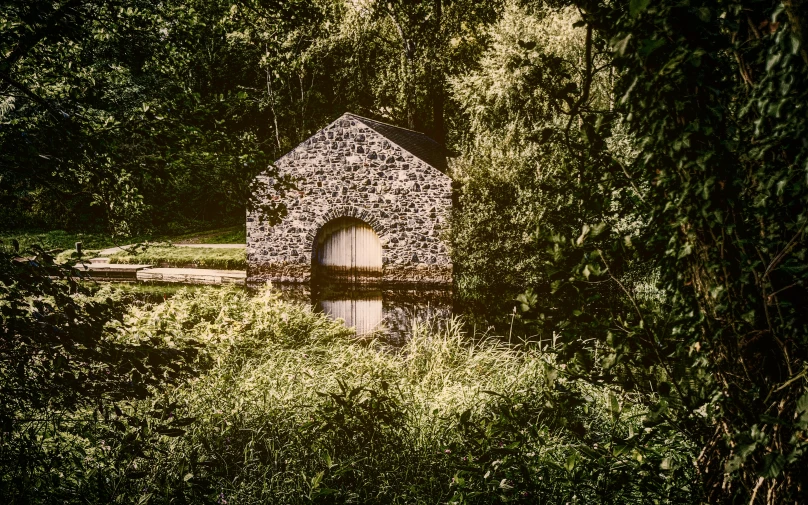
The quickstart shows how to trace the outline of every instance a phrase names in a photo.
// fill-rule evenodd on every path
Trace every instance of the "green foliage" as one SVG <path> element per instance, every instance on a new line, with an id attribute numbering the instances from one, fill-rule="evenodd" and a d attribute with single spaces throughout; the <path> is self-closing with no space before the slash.
<path id="1" fill-rule="evenodd" d="M 56 4 L 41 1 L 7 5 L 2 9 L 4 59 L 0 62 L 2 93 L 7 98 L 0 137 L 2 145 L 2 198 L 8 211 L 3 226 L 40 225 L 83 228 L 103 226 L 108 232 L 125 236 L 163 229 L 170 223 L 240 221 L 249 199 L 252 176 L 268 168 L 272 153 L 259 99 L 246 91 L 254 89 L 258 49 L 231 35 L 234 29 L 230 2 L 188 4 L 184 2 L 90 2 L 77 0 Z M 271 216 L 279 209 L 267 208 Z"/>
<path id="2" fill-rule="evenodd" d="M 617 501 L 805 502 L 806 418 L 806 247 L 808 54 L 806 2 L 697 1 L 409 2 L 307 1 L 137 2 L 66 0 L 9 3 L 0 12 L 0 195 L 5 229 L 23 224 L 103 229 L 116 238 L 209 222 L 242 221 L 252 179 L 274 159 L 346 109 L 447 137 L 462 153 L 452 169 L 459 186 L 453 236 L 459 287 L 464 297 L 518 306 L 521 323 L 557 354 L 464 343 L 453 333 L 424 333 L 399 354 L 351 343 L 326 320 L 261 295 L 253 301 L 224 289 L 213 298 L 180 296 L 150 310 L 167 318 L 133 312 L 120 336 L 185 341 L 189 336 L 209 341 L 211 372 L 198 382 L 201 393 L 180 386 L 169 393 L 206 427 L 190 433 L 197 446 L 175 439 L 150 472 L 153 497 L 217 497 L 212 482 L 229 497 L 355 501 L 446 501 L 544 498 L 591 501 L 605 494 Z M 33 336 L 40 308 L 25 309 L 9 279 L 9 317 Z M 51 292 L 46 314 L 81 309 Z M 105 335 L 100 314 L 81 337 Z M 33 361 L 31 372 L 47 378 L 44 362 Z M 271 179 L 266 180 L 282 193 L 289 182 Z M 284 209 L 264 208 L 271 221 Z M 131 415 L 149 408 L 137 402 Z M 218 418 L 208 408 L 222 403 Z"/>
<path id="3" fill-rule="evenodd" d="M 642 422 L 650 432 L 675 433 L 702 448 L 691 487 L 706 502 L 805 502 L 803 478 L 805 428 L 798 420 L 804 391 L 808 329 L 799 309 L 805 305 L 806 144 L 805 140 L 808 61 L 803 44 L 805 5 L 798 3 L 631 2 L 614 3 L 570 2 L 580 11 L 580 75 L 568 71 L 546 48 L 521 35 L 529 22 L 514 25 L 522 55 L 496 79 L 471 74 L 455 85 L 460 97 L 471 100 L 470 116 L 506 120 L 498 130 L 512 135 L 493 144 L 478 163 L 476 146 L 488 137 L 474 133 L 463 169 L 469 175 L 458 232 L 464 253 L 472 251 L 465 271 L 484 285 L 501 277 L 484 271 L 487 263 L 527 289 L 521 304 L 540 335 L 552 335 L 569 378 L 595 384 L 613 384 L 649 409 Z M 523 122 L 536 119 L 533 138 L 519 135 Z M 532 4 L 534 17 L 550 12 L 545 4 Z M 527 174 L 503 183 L 501 174 Z M 506 244 L 490 242 L 500 232 Z M 503 251 L 515 255 L 505 260 L 496 257 Z M 486 173 L 490 159 L 498 165 Z"/>
<path id="4" fill-rule="evenodd" d="M 161 437 L 180 435 L 178 421 L 173 415 L 174 406 L 151 399 L 154 389 L 187 378 L 196 355 L 192 341 L 181 348 L 167 346 L 157 338 L 123 342 L 115 337 L 114 326 L 122 317 L 124 307 L 111 298 L 109 290 L 93 296 L 69 276 L 69 270 L 53 265 L 51 257 L 39 248 L 35 261 L 16 261 L 8 250 L 0 252 L 0 327 L 2 333 L 0 352 L 0 493 L 10 503 L 50 503 L 54 501 L 114 502 L 139 495 L 136 481 L 148 459 L 154 457 L 155 445 Z M 132 406 L 137 403 L 142 406 L 149 405 L 149 412 L 139 411 Z"/>
<path id="5" fill-rule="evenodd" d="M 515 285 L 526 291 L 519 299 L 523 319 L 543 338 L 553 337 L 568 378 L 595 384 L 612 384 L 648 409 L 643 421 L 647 431 L 675 434 L 703 448 L 690 487 L 706 501 L 799 502 L 806 500 L 799 470 L 804 462 L 805 427 L 797 422 L 805 389 L 806 327 L 799 308 L 805 306 L 805 211 L 808 146 L 805 141 L 808 64 L 803 38 L 806 15 L 804 4 L 650 2 L 572 2 L 580 18 L 564 28 L 551 24 L 564 16 L 555 4 L 528 2 L 521 8 L 510 6 L 491 32 L 492 46 L 477 69 L 452 81 L 455 96 L 464 105 L 471 125 L 465 151 L 454 171 L 464 184 L 454 230 L 461 289 L 477 290 L 489 286 L 512 293 Z M 553 45 L 552 30 L 560 31 L 567 44 Z M 649 479 L 649 488 L 664 481 Z"/>
<path id="6" fill-rule="evenodd" d="M 459 1 L 429 2 L 359 2 L 336 0 L 297 0 L 289 2 L 257 2 L 250 0 L 139 2 L 70 0 L 60 3 L 39 0 L 4 6 L 0 14 L 4 37 L 0 45 L 0 122 L 0 197 L 7 212 L 2 217 L 1 228 L 60 227 L 75 229 L 102 229 L 121 236 L 169 232 L 172 225 L 229 224 L 243 221 L 244 209 L 259 204 L 252 197 L 254 176 L 266 171 L 272 189 L 281 192 L 289 188 L 288 181 L 276 180 L 271 162 L 347 110 L 429 131 L 442 141 L 446 132 L 444 110 L 453 111 L 446 98 L 444 77 L 473 62 L 481 46 L 482 26 L 496 15 L 498 4 Z M 283 208 L 264 204 L 263 209 L 270 220 L 283 214 Z"/>
<path id="7" fill-rule="evenodd" d="M 497 23 L 490 28 L 491 44 L 481 57 L 479 69 L 451 80 L 455 99 L 463 105 L 469 126 L 464 142 L 464 152 L 453 164 L 453 176 L 461 184 L 452 230 L 457 255 L 458 283 L 464 298 L 511 291 L 514 286 L 525 287 L 545 280 L 542 271 L 543 259 L 533 237 L 540 227 L 551 233 L 568 233 L 581 224 L 569 188 L 575 183 L 569 176 L 574 169 L 570 153 L 559 141 L 582 132 L 565 115 L 574 104 L 572 97 L 587 79 L 578 61 L 584 56 L 585 29 L 572 26 L 580 16 L 571 8 L 535 14 L 511 1 Z M 602 107 L 608 100 L 603 88 L 608 84 L 608 76 L 598 74 L 588 79 L 594 87 L 589 101 L 580 107 Z M 598 64 L 605 62 L 605 55 L 593 56 Z"/>
<path id="8" fill-rule="evenodd" d="M 75 242 L 82 242 L 84 250 L 101 249 L 118 245 L 107 233 L 73 233 L 62 230 L 38 231 L 30 230 L 24 231 L 11 232 L 0 234 L 0 238 L 5 246 L 10 246 L 15 239 L 19 245 L 20 250 L 29 250 L 36 246 L 49 251 L 56 250 L 75 249 Z"/>
<path id="9" fill-rule="evenodd" d="M 174 488 L 196 489 L 210 500 L 226 500 L 231 503 L 308 502 L 410 503 L 415 502 L 493 503 L 503 499 L 527 504 L 539 500 L 601 502 L 608 495 L 616 502 L 657 498 L 664 503 L 689 502 L 689 489 L 675 487 L 693 468 L 686 463 L 695 448 L 678 437 L 644 433 L 638 419 L 642 411 L 604 388 L 581 388 L 559 376 L 553 355 L 533 345 L 507 347 L 498 339 L 465 335 L 458 320 L 435 326 L 417 326 L 413 339 L 399 349 L 383 349 L 379 343 L 358 340 L 340 324 L 301 305 L 283 302 L 268 289 L 252 295 L 234 288 L 205 288 L 176 294 L 162 303 L 132 308 L 123 325 L 123 339 L 159 334 L 174 346 L 189 340 L 206 342 L 200 351 L 211 366 L 197 377 L 168 391 L 166 401 L 177 404 L 176 415 L 196 419 L 183 438 L 164 440 L 144 482 L 153 500 L 163 501 Z M 642 484 L 663 471 L 671 485 L 650 491 Z M 562 410 L 574 398 L 579 398 L 577 409 Z M 628 437 L 626 446 L 614 445 Z"/>

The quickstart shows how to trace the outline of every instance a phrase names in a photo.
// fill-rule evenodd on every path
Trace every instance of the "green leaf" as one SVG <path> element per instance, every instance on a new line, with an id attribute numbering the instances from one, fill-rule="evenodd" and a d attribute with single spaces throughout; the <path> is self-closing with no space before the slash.
<path id="1" fill-rule="evenodd" d="M 468 422 L 471 416 L 471 411 L 470 409 L 466 409 L 460 416 L 459 420 L 461 421 L 459 422 L 464 424 Z"/>
<path id="2" fill-rule="evenodd" d="M 646 39 L 641 42 L 638 50 L 638 54 L 643 58 L 648 58 L 648 56 L 656 50 L 664 45 L 665 41 L 662 39 Z"/>
<path id="3" fill-rule="evenodd" d="M 632 17 L 635 17 L 646 10 L 651 0 L 630 0 L 629 10 Z"/>
<path id="4" fill-rule="evenodd" d="M 781 54 L 777 53 L 770 55 L 766 62 L 766 71 L 768 72 L 779 62 L 781 58 Z"/>
<path id="5" fill-rule="evenodd" d="M 769 453 L 764 456 L 764 462 L 761 476 L 767 478 L 776 478 L 782 471 L 785 466 L 785 457 L 780 453 Z"/>
<path id="6" fill-rule="evenodd" d="M 615 394 L 610 392 L 609 395 L 609 410 L 615 420 L 618 418 L 622 410 L 622 406 L 621 406 L 618 398 Z"/>
<path id="7" fill-rule="evenodd" d="M 796 412 L 799 414 L 808 413 L 808 391 L 806 391 L 798 400 L 796 404 Z"/>
<path id="8" fill-rule="evenodd" d="M 158 434 L 169 437 L 177 437 L 181 436 L 185 434 L 185 430 L 180 429 L 176 428 L 170 428 L 160 427 L 155 430 Z"/>
<path id="9" fill-rule="evenodd" d="M 579 457 L 578 453 L 574 453 L 567 457 L 564 467 L 568 472 L 571 472 L 575 467 L 578 461 Z"/>
<path id="10" fill-rule="evenodd" d="M 632 34 L 629 34 L 621 39 L 614 39 L 612 42 L 612 48 L 618 55 L 623 56 L 627 50 L 628 44 L 632 37 Z M 633 84 L 629 89 L 629 92 L 633 88 Z"/>

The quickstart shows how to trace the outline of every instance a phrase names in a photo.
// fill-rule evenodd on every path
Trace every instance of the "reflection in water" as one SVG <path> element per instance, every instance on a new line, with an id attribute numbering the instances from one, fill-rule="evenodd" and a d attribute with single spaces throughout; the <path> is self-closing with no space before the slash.
<path id="1" fill-rule="evenodd" d="M 365 335 L 373 332 L 383 320 L 383 298 L 381 292 L 376 291 L 370 292 L 364 292 L 351 290 L 341 294 L 330 293 L 329 297 L 318 300 L 312 299 L 314 306 L 335 319 L 342 318 L 347 327 L 353 327 L 358 335 Z"/>
<path id="2" fill-rule="evenodd" d="M 335 319 L 340 318 L 345 321 L 346 326 L 355 328 L 357 335 L 375 334 L 391 344 L 402 343 L 411 335 L 414 322 L 429 322 L 442 321 L 452 316 L 452 293 L 448 290 L 393 289 L 346 284 L 319 285 L 313 287 L 308 285 L 281 285 L 272 287 L 281 290 L 284 299 L 297 301 L 310 302 L 315 310 L 324 312 Z"/>

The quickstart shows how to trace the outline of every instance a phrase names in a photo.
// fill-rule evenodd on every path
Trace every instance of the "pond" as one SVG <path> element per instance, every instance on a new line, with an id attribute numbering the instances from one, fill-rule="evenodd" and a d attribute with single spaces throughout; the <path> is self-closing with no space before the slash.
<path id="1" fill-rule="evenodd" d="M 310 305 L 313 310 L 324 313 L 335 319 L 341 319 L 360 336 L 374 336 L 392 345 L 403 344 L 412 333 L 414 324 L 442 325 L 452 317 L 462 317 L 468 334 L 488 333 L 516 342 L 529 336 L 532 329 L 513 312 L 516 303 L 511 294 L 499 293 L 483 297 L 475 294 L 486 302 L 471 303 L 451 289 L 320 282 L 315 284 L 273 284 L 272 289 L 278 292 L 283 300 Z M 169 298 L 181 289 L 219 289 L 215 286 L 186 285 L 171 283 L 114 283 L 131 292 L 134 299 L 155 303 Z M 252 285 L 247 288 L 252 292 L 263 285 Z"/>
<path id="2" fill-rule="evenodd" d="M 283 299 L 310 304 L 315 311 L 322 312 L 335 319 L 342 319 L 348 327 L 354 328 L 358 335 L 375 335 L 383 338 L 391 343 L 402 343 L 411 333 L 414 323 L 437 323 L 449 319 L 454 313 L 453 295 L 451 289 L 423 289 L 355 284 L 334 284 L 318 284 L 276 285 L 272 288 L 279 290 Z"/>

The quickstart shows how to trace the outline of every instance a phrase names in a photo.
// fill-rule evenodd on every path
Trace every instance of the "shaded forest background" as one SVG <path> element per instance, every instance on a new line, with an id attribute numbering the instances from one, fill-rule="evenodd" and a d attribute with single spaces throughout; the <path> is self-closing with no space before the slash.
<path id="1" fill-rule="evenodd" d="M 324 1 L 256 2 L 88 2 L 6 2 L 3 19 L 2 104 L 2 171 L 3 227 L 96 228 L 123 234 L 243 222 L 251 178 L 287 151 L 347 110 L 428 133 L 439 141 L 456 145 L 467 122 L 452 95 L 448 79 L 475 66 L 490 37 L 487 31 L 503 10 L 503 3 L 448 2 L 392 3 Z"/>
<path id="2" fill-rule="evenodd" d="M 559 421 L 565 434 L 577 440 L 566 481 L 572 491 L 601 475 L 632 475 L 630 495 L 658 503 L 676 491 L 698 502 L 801 503 L 808 501 L 804 472 L 808 434 L 807 204 L 808 200 L 808 5 L 803 1 L 634 0 L 617 2 L 586 0 L 534 2 L 303 0 L 287 1 L 63 1 L 2 2 L 0 81 L 0 189 L 2 227 L 101 229 L 118 236 L 242 221 L 252 179 L 274 159 L 347 110 L 429 133 L 458 153 L 451 168 L 459 193 L 452 234 L 459 290 L 470 298 L 504 290 L 515 295 L 519 317 L 540 338 L 553 342 L 556 377 L 602 392 L 614 417 L 636 406 L 642 430 L 606 433 Z M 587 413 L 587 390 L 556 390 L 551 403 L 537 403 L 537 412 Z M 36 334 L 37 320 L 20 300 L 18 318 L 31 323 L 6 335 Z M 693 457 L 679 462 L 652 447 L 690 448 Z M 25 383 L 25 370 L 1 369 Z"/>

